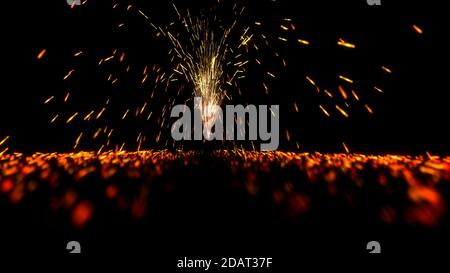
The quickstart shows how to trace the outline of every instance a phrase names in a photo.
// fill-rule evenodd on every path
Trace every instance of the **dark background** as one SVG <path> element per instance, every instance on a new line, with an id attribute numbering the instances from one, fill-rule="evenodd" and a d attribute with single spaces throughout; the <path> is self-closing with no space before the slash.
<path id="1" fill-rule="evenodd" d="M 281 104 L 280 150 L 293 150 L 299 142 L 301 150 L 342 152 L 342 141 L 354 152 L 377 153 L 407 153 L 420 154 L 426 151 L 439 154 L 449 154 L 447 122 L 448 118 L 446 72 L 447 59 L 445 18 L 442 14 L 443 4 L 439 2 L 384 1 L 380 7 L 368 6 L 364 0 L 344 1 L 265 1 L 246 1 L 247 13 L 243 20 L 264 22 L 267 32 L 275 38 L 280 36 L 279 23 L 285 18 L 291 18 L 298 28 L 289 34 L 289 43 L 278 42 L 273 46 L 288 63 L 286 70 L 273 64 L 278 74 L 272 85 L 270 96 L 264 96 L 260 89 L 260 82 L 249 80 L 242 83 L 243 96 L 230 103 Z M 112 1 L 89 1 L 87 6 L 71 9 L 62 1 L 34 1 L 1 7 L 3 36 L 1 93 L 0 108 L 0 137 L 11 135 L 8 146 L 13 150 L 29 152 L 38 151 L 70 151 L 79 133 L 85 130 L 94 130 L 106 124 L 113 124 L 120 136 L 117 143 L 124 141 L 131 143 L 128 149 L 136 149 L 134 141 L 138 132 L 145 130 L 153 139 L 160 128 L 154 119 L 149 122 L 135 121 L 124 124 L 115 122 L 113 116 L 125 112 L 121 105 L 111 107 L 113 113 L 105 113 L 105 124 L 87 125 L 77 122 L 65 127 L 64 122 L 71 113 L 78 111 L 82 114 L 94 107 L 99 110 L 109 94 L 116 92 L 113 100 L 137 106 L 143 104 L 139 92 L 146 89 L 138 84 L 143 66 L 157 64 L 164 68 L 170 69 L 166 54 L 167 44 L 156 36 L 145 20 L 134 13 L 122 12 L 128 2 L 141 9 L 156 22 L 166 23 L 176 17 L 169 1 L 120 1 L 121 10 L 112 10 Z M 335 110 L 333 102 L 317 95 L 305 78 L 308 74 L 322 86 L 333 89 L 337 96 L 337 85 L 349 86 L 337 79 L 337 75 L 350 76 L 355 82 L 354 86 L 363 101 L 349 109 L 350 118 L 346 119 Z M 106 83 L 107 72 L 117 72 L 118 66 L 107 67 L 102 71 L 94 64 L 102 57 L 108 57 L 115 48 L 126 50 L 129 63 L 136 70 L 123 79 L 117 89 Z M 187 7 L 195 14 L 212 6 L 216 1 L 175 1 L 181 11 Z M 60 100 L 71 89 L 71 103 L 45 107 L 42 102 L 53 94 Z M 337 46 L 336 41 L 341 37 L 356 44 L 358 48 L 351 50 Z M 156 115 L 168 98 L 156 98 L 150 106 Z M 99 149 L 100 143 L 88 140 L 81 143 L 79 149 Z M 68 81 L 62 81 L 63 76 L 73 68 L 77 69 L 75 75 Z M 312 42 L 309 48 L 296 43 L 296 38 L 303 38 Z M 52 126 L 49 121 L 56 112 L 64 118 Z M 144 148 L 162 148 L 164 142 L 156 144 L 149 140 Z M 333 114 L 328 119 L 318 107 L 321 103 Z M 424 35 L 418 35 L 412 28 L 413 23 L 424 29 Z M 42 60 L 36 60 L 37 55 L 44 47 L 48 51 Z M 363 106 L 367 102 L 375 112 L 370 116 Z M 392 75 L 381 71 L 382 64 L 392 69 Z M 79 59 L 71 56 L 81 49 L 85 53 Z M 385 89 L 384 95 L 373 90 L 373 85 Z M 126 30 L 116 29 L 116 25 L 122 22 L 126 24 Z M 293 112 L 293 102 L 297 102 L 301 112 Z M 291 141 L 286 141 L 286 130 L 290 131 Z M 336 100 L 341 106 L 343 100 Z"/>

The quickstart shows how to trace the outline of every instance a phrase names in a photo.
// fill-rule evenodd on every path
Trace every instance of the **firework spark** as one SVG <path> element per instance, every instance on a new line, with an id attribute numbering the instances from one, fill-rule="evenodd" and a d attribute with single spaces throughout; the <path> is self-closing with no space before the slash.
<path id="1" fill-rule="evenodd" d="M 243 59 L 243 55 L 240 49 L 243 46 L 248 46 L 253 35 L 249 33 L 249 27 L 240 30 L 236 27 L 238 24 L 237 19 L 233 21 L 230 26 L 220 26 L 216 18 L 192 18 L 189 12 L 183 17 L 174 4 L 174 8 L 184 28 L 185 35 L 175 35 L 169 30 L 167 34 L 173 46 L 173 52 L 175 61 L 174 70 L 177 74 L 181 75 L 193 86 L 195 97 L 202 97 L 202 104 L 200 108 L 203 123 L 207 126 L 213 124 L 218 117 L 216 105 L 221 105 L 224 98 L 228 96 L 225 88 L 226 84 L 233 86 L 235 81 L 243 76 L 245 72 L 245 65 L 250 61 Z M 239 39 L 232 40 L 233 32 L 242 32 Z"/>
<path id="2" fill-rule="evenodd" d="M 104 75 L 115 95 L 123 89 L 129 89 L 129 85 L 124 88 L 122 77 L 128 78 L 133 74 L 138 79 L 136 84 L 146 90 L 144 96 L 128 92 L 126 96 L 136 96 L 136 100 L 118 100 L 111 94 L 103 99 L 109 103 L 99 104 L 97 98 L 94 105 L 83 105 L 82 109 L 73 107 L 78 90 L 74 87 L 72 78 L 80 77 L 83 68 L 73 64 L 64 69 L 65 88 L 72 91 L 44 98 L 44 104 L 67 103 L 56 113 L 53 107 L 49 119 L 52 124 L 68 126 L 84 126 L 83 136 L 94 135 L 96 150 L 121 146 L 125 139 L 119 127 L 137 121 L 141 124 L 132 129 L 136 140 L 135 147 L 166 147 L 171 144 L 174 148 L 183 144 L 172 142 L 167 133 L 170 129 L 170 109 L 176 104 L 189 102 L 195 97 L 202 97 L 200 109 L 203 124 L 209 127 L 218 119 L 217 106 L 240 97 L 251 96 L 255 90 L 248 90 L 247 86 L 257 87 L 265 99 L 271 96 L 271 88 L 273 83 L 283 78 L 282 69 L 286 68 L 288 63 L 279 52 L 296 44 L 295 50 L 307 50 L 321 44 L 308 38 L 299 26 L 301 22 L 298 18 L 274 17 L 267 21 L 257 18 L 248 18 L 246 7 L 236 0 L 228 7 L 223 1 L 219 1 L 210 9 L 205 9 L 197 13 L 179 9 L 173 4 L 172 16 L 168 16 L 169 21 L 156 22 L 149 11 L 130 4 L 112 2 L 113 11 L 137 17 L 148 25 L 154 39 L 164 47 L 168 47 L 168 64 L 148 63 L 138 65 L 132 61 L 132 53 L 122 48 L 113 48 L 100 52 L 96 52 L 94 64 Z M 318 99 L 316 111 L 324 113 L 326 117 L 341 117 L 348 118 L 353 115 L 353 108 L 359 107 L 373 115 L 370 93 L 366 90 L 371 89 L 379 93 L 385 92 L 381 88 L 372 86 L 368 88 L 350 71 L 343 69 L 341 73 L 334 74 L 336 84 L 329 85 L 330 81 L 314 73 L 298 76 L 305 77 Z M 87 58 L 94 54 L 94 50 L 83 48 L 75 48 L 69 55 L 75 58 Z M 352 49 L 357 48 L 356 44 L 344 38 L 338 38 L 337 46 Z M 127 31 L 128 23 L 122 19 L 111 23 L 112 27 Z M 114 127 L 116 134 L 111 134 L 97 132 L 99 127 L 107 127 Z M 296 100 L 295 101 L 291 111 L 301 114 Z M 391 68 L 379 64 L 382 70 L 388 74 L 392 73 Z M 81 124 L 72 122 L 78 115 L 82 116 Z M 38 56 L 38 60 L 48 53 L 45 49 Z M 77 145 L 81 146 L 83 141 L 90 138 L 83 137 Z M 333 115 L 335 110 L 342 115 Z M 142 127 L 153 127 L 150 131 Z M 73 139 L 77 139 L 79 130 Z M 413 29 L 421 29 L 414 25 Z M 343 35 L 350 37 L 355 35 Z"/>
<path id="3" fill-rule="evenodd" d="M 41 51 L 40 52 L 37 56 L 37 60 L 39 60 L 43 58 L 47 51 L 48 50 L 44 49 Z"/>

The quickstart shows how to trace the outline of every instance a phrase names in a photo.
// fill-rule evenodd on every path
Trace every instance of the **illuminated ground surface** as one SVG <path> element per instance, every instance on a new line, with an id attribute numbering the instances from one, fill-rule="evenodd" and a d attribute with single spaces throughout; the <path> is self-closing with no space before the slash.
<path id="1" fill-rule="evenodd" d="M 274 152 L 270 153 L 231 151 L 217 151 L 209 153 L 191 152 L 148 151 L 136 153 L 120 153 L 36 154 L 29 156 L 11 154 L 0 156 L 0 208 L 6 224 L 6 233 L 22 226 L 24 234 L 44 234 L 41 236 L 55 236 L 63 240 L 68 237 L 97 238 L 107 239 L 119 230 L 136 232 L 135 236 L 151 236 L 150 229 L 171 231 L 175 235 L 181 231 L 214 234 L 226 240 L 223 232 L 241 233 L 243 238 L 260 230 L 275 230 L 288 238 L 289 234 L 309 230 L 359 230 L 362 237 L 374 235 L 373 230 L 411 230 L 432 235 L 449 226 L 447 209 L 450 189 L 450 158 L 429 156 L 425 157 L 399 156 L 369 156 L 354 154 L 309 154 Z"/>

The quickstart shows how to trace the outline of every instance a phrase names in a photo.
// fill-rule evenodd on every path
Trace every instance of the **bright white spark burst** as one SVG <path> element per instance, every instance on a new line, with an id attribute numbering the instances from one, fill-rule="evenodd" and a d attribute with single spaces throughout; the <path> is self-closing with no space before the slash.
<path id="1" fill-rule="evenodd" d="M 244 60 L 240 60 L 244 55 L 240 54 L 238 50 L 233 51 L 232 48 L 238 49 L 243 43 L 247 44 L 251 37 L 248 33 L 248 29 L 243 30 L 237 45 L 231 45 L 234 41 L 229 39 L 231 31 L 238 31 L 234 29 L 237 24 L 236 20 L 232 23 L 230 27 L 224 27 L 218 22 L 216 16 L 212 19 L 206 18 L 192 18 L 189 13 L 184 17 L 180 14 L 175 6 L 174 7 L 177 13 L 187 35 L 174 35 L 168 30 L 167 35 L 172 43 L 175 62 L 175 73 L 183 75 L 185 80 L 192 84 L 194 89 L 194 96 L 202 98 L 202 105 L 200 105 L 200 109 L 202 120 L 205 125 L 212 125 L 219 116 L 215 106 L 221 104 L 227 95 L 225 84 L 232 85 L 235 80 L 241 77 L 245 70 L 245 65 L 249 62 Z M 224 72 L 226 71 L 232 71 L 231 75 Z"/>

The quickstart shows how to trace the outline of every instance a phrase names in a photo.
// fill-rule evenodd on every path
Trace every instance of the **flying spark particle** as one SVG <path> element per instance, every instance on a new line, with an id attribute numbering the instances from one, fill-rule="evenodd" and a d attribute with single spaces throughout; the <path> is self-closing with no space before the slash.
<path id="1" fill-rule="evenodd" d="M 353 80 L 347 77 L 345 77 L 341 75 L 339 75 L 339 78 L 349 83 L 352 83 L 353 85 Z"/>
<path id="2" fill-rule="evenodd" d="M 2 151 L 0 152 L 0 156 L 1 156 L 6 153 L 9 149 L 9 147 L 7 147 Z"/>
<path id="3" fill-rule="evenodd" d="M 107 136 L 108 140 L 110 138 L 114 130 L 115 129 L 111 129 Z"/>
<path id="4" fill-rule="evenodd" d="M 338 88 L 343 98 L 346 100 L 348 99 L 348 96 L 346 92 L 342 86 L 338 86 Z"/>
<path id="5" fill-rule="evenodd" d="M 76 138 L 75 144 L 73 148 L 76 149 L 79 144 L 80 141 L 82 137 L 83 133 L 81 132 L 77 139 Z"/>
<path id="6" fill-rule="evenodd" d="M 84 121 L 90 120 L 91 116 L 94 114 L 94 110 L 93 110 L 85 116 Z"/>
<path id="7" fill-rule="evenodd" d="M 7 136 L 2 140 L 0 142 L 0 146 L 4 144 L 10 137 L 11 136 Z"/>
<path id="8" fill-rule="evenodd" d="M 124 120 L 128 114 L 129 113 L 129 109 L 128 108 L 122 117 L 122 120 Z"/>
<path id="9" fill-rule="evenodd" d="M 373 111 L 369 105 L 365 104 L 365 107 L 370 114 L 373 114 Z"/>
<path id="10" fill-rule="evenodd" d="M 306 79 L 314 86 L 316 86 L 316 83 L 308 76 L 306 76 Z"/>
<path id="11" fill-rule="evenodd" d="M 67 80 L 73 73 L 75 70 L 74 69 L 70 70 L 64 77 L 63 80 Z"/>
<path id="12" fill-rule="evenodd" d="M 57 119 L 59 116 L 59 114 L 57 114 L 51 119 L 51 123 L 54 123 Z"/>
<path id="13" fill-rule="evenodd" d="M 359 101 L 359 97 L 355 91 L 353 90 L 352 89 L 352 94 L 356 101 Z"/>
<path id="14" fill-rule="evenodd" d="M 423 32 L 422 28 L 421 28 L 418 26 L 414 24 L 413 26 L 412 26 L 415 31 L 419 34 L 423 34 Z"/>
<path id="15" fill-rule="evenodd" d="M 65 104 L 69 99 L 70 95 L 70 92 L 68 92 L 65 97 L 64 100 Z"/>
<path id="16" fill-rule="evenodd" d="M 123 143 L 122 144 L 119 150 L 119 153 L 122 152 L 125 146 L 125 142 Z"/>
<path id="17" fill-rule="evenodd" d="M 338 111 L 344 116 L 347 118 L 349 118 L 349 116 L 347 112 L 343 110 L 340 106 L 337 105 L 335 106 Z"/>
<path id="18" fill-rule="evenodd" d="M 344 143 L 346 142 L 342 142 L 342 144 L 347 154 L 351 153 L 350 152 L 350 151 L 346 144 Z"/>
<path id="19" fill-rule="evenodd" d="M 263 86 L 266 94 L 268 94 L 269 93 L 269 89 L 267 85 L 264 83 L 263 82 Z"/>
<path id="20" fill-rule="evenodd" d="M 390 73 L 392 73 L 392 70 L 389 68 L 385 66 L 382 66 L 382 68 L 385 72 Z"/>
<path id="21" fill-rule="evenodd" d="M 330 117 L 330 115 L 326 109 L 321 105 L 319 105 L 320 108 L 324 114 L 328 117 Z"/>
<path id="22" fill-rule="evenodd" d="M 304 45 L 308 45 L 311 43 L 309 41 L 301 39 L 296 40 L 299 41 L 297 42 Z"/>
<path id="23" fill-rule="evenodd" d="M 384 93 L 384 91 L 378 87 L 374 87 L 374 89 L 380 93 Z"/>
<path id="24" fill-rule="evenodd" d="M 71 122 L 78 114 L 78 112 L 74 113 L 66 122 L 67 124 Z"/>
<path id="25" fill-rule="evenodd" d="M 37 56 L 37 60 L 39 60 L 43 58 L 46 53 L 46 49 L 44 49 L 41 51 L 40 52 Z"/>
<path id="26" fill-rule="evenodd" d="M 100 118 L 106 109 L 107 108 L 103 107 L 96 117 L 97 120 Z"/>
<path id="27" fill-rule="evenodd" d="M 52 101 L 52 100 L 56 97 L 53 96 L 49 97 L 49 98 L 45 100 L 43 104 L 47 104 Z"/>
<path id="28" fill-rule="evenodd" d="M 107 62 L 113 59 L 114 57 L 114 55 L 113 55 L 109 57 L 108 56 L 105 60 L 104 58 L 104 62 Z"/>
<path id="29" fill-rule="evenodd" d="M 277 78 L 276 77 L 273 73 L 269 72 L 267 72 L 268 75 L 273 78 Z"/>
<path id="30" fill-rule="evenodd" d="M 142 80 L 141 83 L 142 84 L 144 84 L 146 81 L 148 77 L 147 73 Z"/>
<path id="31" fill-rule="evenodd" d="M 97 150 L 97 155 L 99 155 L 102 151 L 105 145 L 102 145 L 98 151 Z"/>
<path id="32" fill-rule="evenodd" d="M 94 133 L 93 138 L 94 139 L 96 139 L 99 135 L 101 132 L 102 128 L 100 128 Z"/>
<path id="33" fill-rule="evenodd" d="M 294 109 L 297 114 L 299 112 L 299 108 L 298 107 L 297 102 L 294 102 Z"/>
<path id="34" fill-rule="evenodd" d="M 337 43 L 339 45 L 343 47 L 349 48 L 353 49 L 356 48 L 356 45 L 345 41 L 346 40 L 340 39 L 339 39 Z"/>

